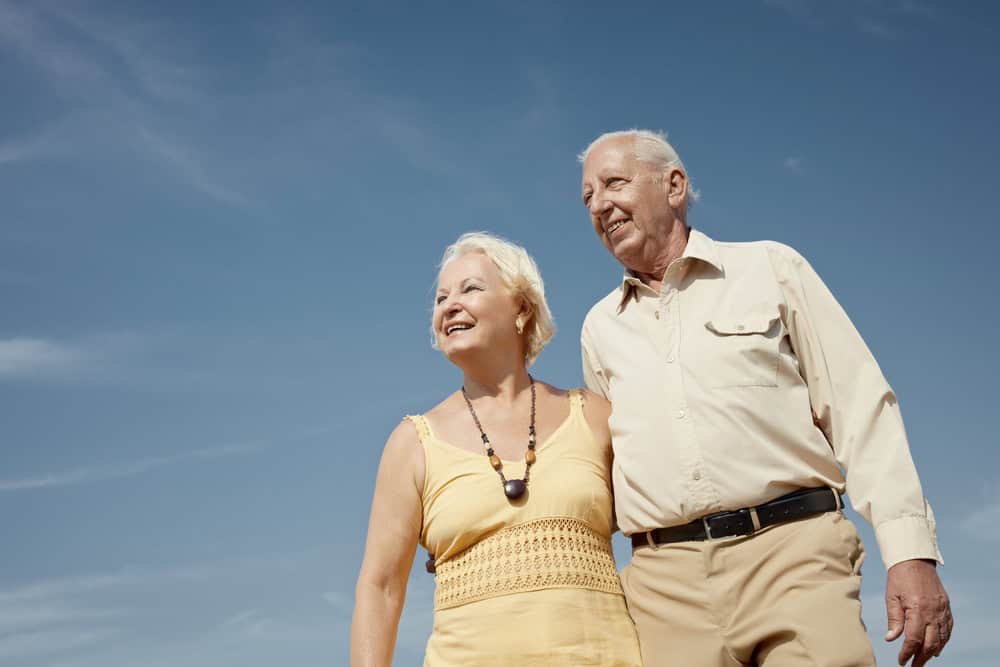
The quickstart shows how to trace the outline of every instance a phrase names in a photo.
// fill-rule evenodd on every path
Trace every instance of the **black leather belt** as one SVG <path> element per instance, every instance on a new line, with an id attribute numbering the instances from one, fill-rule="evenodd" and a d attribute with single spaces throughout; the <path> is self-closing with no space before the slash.
<path id="1" fill-rule="evenodd" d="M 647 532 L 636 533 L 631 536 L 633 549 L 645 546 L 687 541 L 699 541 L 729 537 L 751 535 L 766 527 L 842 508 L 843 504 L 839 492 L 827 487 L 795 491 L 758 506 L 708 515 L 684 525 L 654 529 Z"/>

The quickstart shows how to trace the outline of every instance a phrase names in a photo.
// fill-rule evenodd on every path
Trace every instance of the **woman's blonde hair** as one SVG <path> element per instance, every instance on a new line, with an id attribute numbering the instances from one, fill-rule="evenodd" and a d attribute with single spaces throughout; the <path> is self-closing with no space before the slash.
<path id="1" fill-rule="evenodd" d="M 503 282 L 513 295 L 523 297 L 531 309 L 531 316 L 525 324 L 525 363 L 529 368 L 555 333 L 555 323 L 546 301 L 542 277 L 535 261 L 522 246 L 486 232 L 470 232 L 462 235 L 444 251 L 439 268 L 439 273 L 451 261 L 474 252 L 479 252 L 487 256 L 497 268 Z M 432 325 L 432 347 L 437 350 L 436 333 Z"/>

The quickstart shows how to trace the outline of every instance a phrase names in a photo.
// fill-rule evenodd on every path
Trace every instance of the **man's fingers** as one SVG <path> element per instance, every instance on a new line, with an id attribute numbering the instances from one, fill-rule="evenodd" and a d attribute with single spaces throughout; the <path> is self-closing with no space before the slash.
<path id="1" fill-rule="evenodd" d="M 954 625 L 954 621 L 953 616 L 949 610 L 948 614 L 947 614 L 945 626 L 943 630 L 942 637 L 942 647 L 949 642 L 951 637 Z"/>
<path id="2" fill-rule="evenodd" d="M 901 666 L 906 664 L 910 658 L 918 655 L 924 644 L 924 640 L 926 628 L 926 622 L 921 619 L 919 614 L 911 609 L 905 624 L 905 638 L 903 642 L 899 656 L 899 663 Z"/>
<path id="3" fill-rule="evenodd" d="M 885 637 L 885 641 L 890 642 L 895 641 L 903 631 L 905 618 L 903 609 L 899 599 L 893 595 L 886 598 L 886 602 L 888 629 Z"/>
<path id="4" fill-rule="evenodd" d="M 925 629 L 922 647 L 918 650 L 913 662 L 913 667 L 922 667 L 933 657 L 937 656 L 943 647 L 940 628 L 936 623 L 929 623 Z"/>

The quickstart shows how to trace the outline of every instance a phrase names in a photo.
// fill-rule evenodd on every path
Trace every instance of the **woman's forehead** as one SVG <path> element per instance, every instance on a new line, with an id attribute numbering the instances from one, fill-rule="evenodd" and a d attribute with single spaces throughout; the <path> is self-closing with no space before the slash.
<path id="1" fill-rule="evenodd" d="M 442 288 L 471 278 L 490 282 L 498 278 L 498 270 L 489 257 L 481 252 L 472 252 L 449 261 L 441 270 L 438 277 L 438 287 Z"/>

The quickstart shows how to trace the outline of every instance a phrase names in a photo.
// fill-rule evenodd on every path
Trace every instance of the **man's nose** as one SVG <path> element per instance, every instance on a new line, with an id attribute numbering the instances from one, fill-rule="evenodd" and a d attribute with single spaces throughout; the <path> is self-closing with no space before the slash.
<path id="1" fill-rule="evenodd" d="M 611 204 L 609 200 L 595 193 L 592 197 L 588 205 L 588 208 L 591 215 L 599 217 L 609 210 Z"/>

